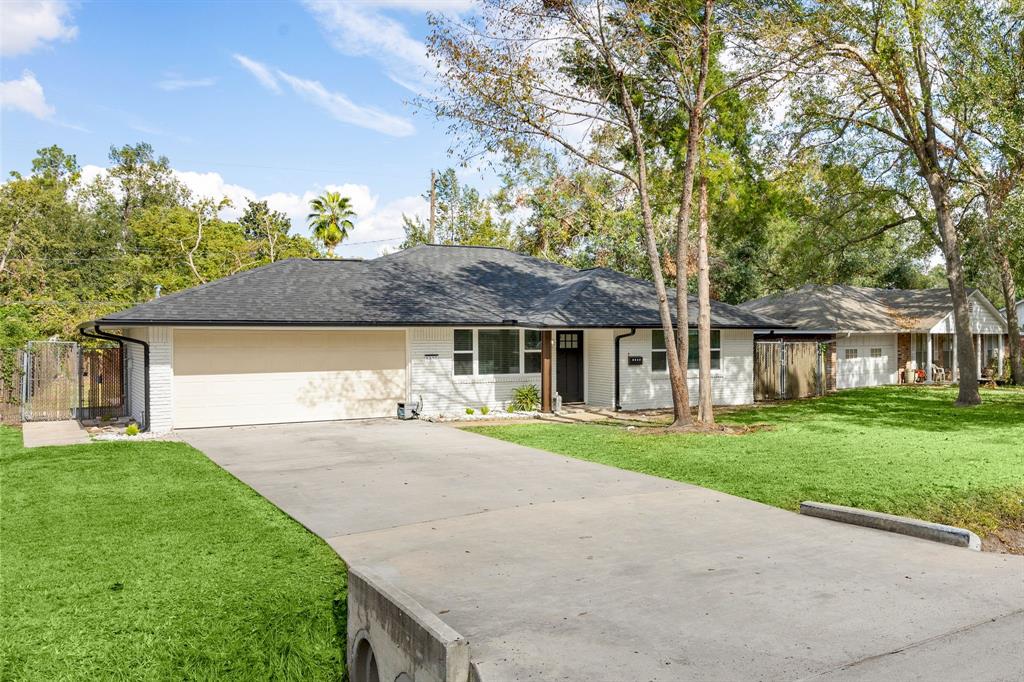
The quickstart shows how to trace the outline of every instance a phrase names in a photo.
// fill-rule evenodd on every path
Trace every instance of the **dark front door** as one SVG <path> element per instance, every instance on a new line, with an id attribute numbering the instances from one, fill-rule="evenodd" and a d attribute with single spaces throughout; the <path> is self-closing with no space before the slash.
<path id="1" fill-rule="evenodd" d="M 583 331 L 558 331 L 556 338 L 556 390 L 562 399 L 563 403 L 576 403 L 583 402 L 584 398 L 583 381 L 584 370 L 583 349 Z"/>

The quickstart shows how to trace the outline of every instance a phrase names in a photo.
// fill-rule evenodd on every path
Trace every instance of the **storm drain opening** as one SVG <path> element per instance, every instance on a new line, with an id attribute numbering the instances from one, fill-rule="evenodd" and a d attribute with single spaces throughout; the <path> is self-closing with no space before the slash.
<path id="1" fill-rule="evenodd" d="M 375 655 L 372 647 L 369 641 L 364 638 L 359 643 L 356 648 L 352 671 L 352 682 L 380 682 L 379 673 Z"/>

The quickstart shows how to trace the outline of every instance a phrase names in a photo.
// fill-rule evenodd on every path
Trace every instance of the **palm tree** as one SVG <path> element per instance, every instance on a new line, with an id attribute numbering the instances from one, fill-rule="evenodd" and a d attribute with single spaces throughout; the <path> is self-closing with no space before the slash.
<path id="1" fill-rule="evenodd" d="M 322 243 L 326 250 L 328 256 L 333 258 L 335 248 L 347 237 L 349 232 L 354 226 L 351 220 L 356 215 L 352 209 L 350 199 L 346 197 L 341 197 L 340 193 L 328 191 L 310 201 L 311 212 L 307 215 L 307 221 L 311 228 L 314 239 Z"/>

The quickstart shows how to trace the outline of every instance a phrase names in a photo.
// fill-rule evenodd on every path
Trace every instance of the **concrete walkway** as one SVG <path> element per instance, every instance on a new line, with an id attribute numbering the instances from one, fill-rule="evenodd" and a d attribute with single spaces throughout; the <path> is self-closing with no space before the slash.
<path id="1" fill-rule="evenodd" d="M 401 588 L 469 640 L 471 658 L 482 680 L 575 680 L 629 682 L 644 680 L 1014 680 L 1024 677 L 1024 557 L 986 554 L 791 513 L 713 491 L 571 459 L 430 423 L 348 422 L 185 431 L 178 434 L 323 538 L 351 565 L 364 566 Z"/>
<path id="2" fill-rule="evenodd" d="M 39 422 L 26 422 L 22 424 L 23 440 L 24 447 L 29 448 L 48 446 L 73 445 L 90 443 L 91 439 L 86 431 L 77 421 L 71 420 Z"/>

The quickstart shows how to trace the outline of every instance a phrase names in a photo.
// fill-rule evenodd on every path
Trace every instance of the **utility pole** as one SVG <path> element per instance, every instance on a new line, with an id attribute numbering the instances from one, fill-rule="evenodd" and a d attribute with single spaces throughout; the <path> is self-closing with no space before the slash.
<path id="1" fill-rule="evenodd" d="M 436 173 L 433 169 L 431 172 L 430 195 L 430 213 L 429 222 L 428 243 L 435 243 L 435 216 L 436 194 L 435 188 L 436 184 Z"/>

